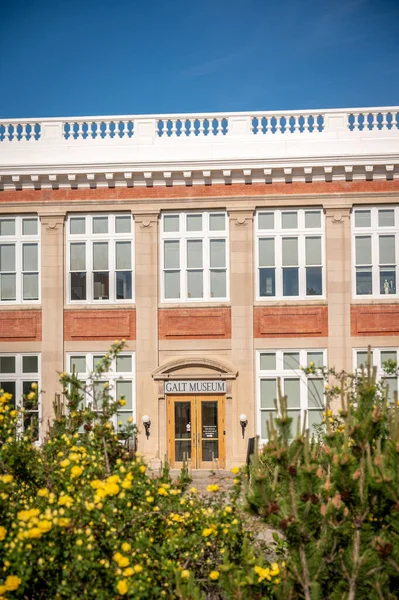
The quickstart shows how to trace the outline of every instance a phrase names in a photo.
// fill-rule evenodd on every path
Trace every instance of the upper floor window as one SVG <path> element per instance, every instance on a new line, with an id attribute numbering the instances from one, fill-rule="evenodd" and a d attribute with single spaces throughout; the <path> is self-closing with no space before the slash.
<path id="1" fill-rule="evenodd" d="M 0 303 L 38 302 L 39 298 L 40 244 L 39 221 L 37 216 L 1 216 L 0 221 Z"/>
<path id="2" fill-rule="evenodd" d="M 286 395 L 288 416 L 292 418 L 291 429 L 292 437 L 296 436 L 298 417 L 302 423 L 306 413 L 307 424 L 311 435 L 316 433 L 314 426 L 322 423 L 325 402 L 324 397 L 324 378 L 319 375 L 308 376 L 301 370 L 300 366 L 313 366 L 317 369 L 326 365 L 326 350 L 322 349 L 300 350 L 268 350 L 257 352 L 257 392 L 259 412 L 259 418 L 258 433 L 263 441 L 268 439 L 267 423 L 270 422 L 270 415 L 277 416 L 275 401 L 277 397 L 277 385 L 280 378 L 282 395 Z"/>
<path id="3" fill-rule="evenodd" d="M 256 257 L 258 274 L 257 279 L 257 299 L 268 299 L 295 298 L 304 299 L 325 296 L 325 281 L 324 266 L 325 262 L 324 247 L 324 221 L 321 209 L 308 209 L 258 210 L 256 217 Z"/>
<path id="4" fill-rule="evenodd" d="M 183 301 L 202 301 L 227 300 L 229 295 L 228 266 L 228 219 L 226 212 L 162 213 L 161 228 L 161 258 L 162 264 L 161 295 L 162 301 L 170 302 Z"/>
<path id="5" fill-rule="evenodd" d="M 133 222 L 131 214 L 95 214 L 91 215 L 69 215 L 67 227 L 68 245 L 67 261 L 68 277 L 68 301 L 73 302 L 120 302 L 133 300 Z"/>
<path id="6" fill-rule="evenodd" d="M 397 287 L 399 248 L 399 207 L 382 206 L 368 207 L 354 209 L 352 217 L 352 228 L 354 241 L 353 248 L 353 272 L 354 296 L 367 296 L 381 297 L 398 295 Z"/>
<path id="7" fill-rule="evenodd" d="M 29 397 L 33 390 L 37 397 L 37 390 L 40 389 L 40 354 L 0 354 L 0 389 L 12 395 L 12 399 L 10 403 L 15 408 L 24 408 L 23 418 L 20 424 L 21 432 L 31 427 L 34 438 L 38 440 L 40 433 L 40 404 Z M 32 388 L 32 384 L 35 384 L 34 389 Z"/>
<path id="8" fill-rule="evenodd" d="M 391 372 L 387 372 L 386 368 L 390 366 L 391 367 L 399 366 L 398 358 L 399 348 L 395 347 L 391 348 L 373 348 L 371 351 L 371 366 L 376 367 L 377 375 L 377 379 L 382 382 L 388 389 L 388 401 L 393 402 L 394 400 L 394 393 L 398 391 L 398 376 L 395 372 L 395 368 L 391 369 Z M 368 350 L 364 347 L 363 349 L 354 349 L 354 365 L 355 369 L 367 368 Z"/>

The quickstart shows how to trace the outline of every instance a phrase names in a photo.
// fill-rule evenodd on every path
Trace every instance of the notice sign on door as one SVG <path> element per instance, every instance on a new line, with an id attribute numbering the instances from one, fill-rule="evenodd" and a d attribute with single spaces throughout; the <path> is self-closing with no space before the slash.
<path id="1" fill-rule="evenodd" d="M 167 394 L 185 394 L 222 393 L 226 393 L 226 382 L 219 380 L 176 380 L 172 381 L 164 381 L 164 392 Z"/>

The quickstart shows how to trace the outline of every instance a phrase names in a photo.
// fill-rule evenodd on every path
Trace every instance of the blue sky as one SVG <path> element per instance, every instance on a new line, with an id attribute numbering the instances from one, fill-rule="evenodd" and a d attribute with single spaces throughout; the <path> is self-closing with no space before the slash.
<path id="1" fill-rule="evenodd" d="M 1 27 L 0 42 L 0 118 L 226 111 L 293 109 L 399 105 L 399 0 L 96 0 L 0 0 Z"/>

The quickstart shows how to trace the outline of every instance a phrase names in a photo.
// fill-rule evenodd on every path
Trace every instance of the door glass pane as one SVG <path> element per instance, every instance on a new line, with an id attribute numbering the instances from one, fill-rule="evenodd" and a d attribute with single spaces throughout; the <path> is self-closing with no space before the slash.
<path id="1" fill-rule="evenodd" d="M 275 370 L 276 368 L 276 354 L 274 353 L 262 353 L 260 356 L 260 369 L 263 370 Z"/>
<path id="2" fill-rule="evenodd" d="M 201 401 L 201 425 L 202 423 L 201 438 L 204 439 L 218 439 L 218 401 Z M 207 459 L 202 455 L 203 460 L 211 460 L 211 458 Z"/>
<path id="3" fill-rule="evenodd" d="M 179 230 L 179 215 L 165 215 L 163 219 L 164 232 L 178 232 Z"/>
<path id="4" fill-rule="evenodd" d="M 299 292 L 298 268 L 283 268 L 283 296 L 298 296 Z"/>
<path id="5" fill-rule="evenodd" d="M 165 286 L 165 298 L 167 299 L 180 298 L 180 271 L 166 271 L 164 274 L 165 280 L 164 278 Z"/>
<path id="6" fill-rule="evenodd" d="M 306 295 L 322 295 L 322 267 L 306 267 Z"/>
<path id="7" fill-rule="evenodd" d="M 300 407 L 300 379 L 284 379 L 284 393 L 287 397 L 287 404 L 288 408 Z"/>
<path id="8" fill-rule="evenodd" d="M 305 211 L 305 228 L 320 228 L 321 226 L 321 211 Z"/>
<path id="9" fill-rule="evenodd" d="M 86 357 L 84 356 L 71 356 L 70 359 L 70 371 L 73 372 L 73 370 L 76 374 L 81 373 L 86 373 Z"/>
<path id="10" fill-rule="evenodd" d="M 15 220 L 13 219 L 0 219 L 0 236 L 15 235 Z"/>
<path id="11" fill-rule="evenodd" d="M 294 266 L 298 265 L 298 238 L 282 238 L 282 262 L 283 266 L 290 266 L 290 265 Z"/>
<path id="12" fill-rule="evenodd" d="M 210 231 L 225 231 L 226 225 L 225 221 L 226 221 L 225 215 L 223 214 L 210 214 L 209 219 L 210 227 Z"/>
<path id="13" fill-rule="evenodd" d="M 179 241 L 164 241 L 164 264 L 165 268 L 180 268 Z"/>
<path id="14" fill-rule="evenodd" d="M 380 209 L 378 212 L 378 223 L 380 227 L 382 227 L 386 226 L 386 227 L 395 225 L 395 214 L 393 209 Z"/>
<path id="15" fill-rule="evenodd" d="M 1 357 L 0 358 L 0 373 L 5 374 L 11 373 L 11 374 L 15 373 L 16 369 L 15 362 L 15 357 L 13 356 L 3 356 Z"/>
<path id="16" fill-rule="evenodd" d="M 391 265 L 396 263 L 395 252 L 395 236 L 379 236 L 379 248 L 380 264 L 386 264 Z"/>
<path id="17" fill-rule="evenodd" d="M 226 267 L 226 252 L 225 248 L 226 244 L 225 240 L 210 240 L 210 267 L 213 268 L 222 267 L 222 268 Z"/>
<path id="18" fill-rule="evenodd" d="M 86 300 L 86 273 L 77 272 L 75 273 L 71 273 L 71 300 Z"/>
<path id="19" fill-rule="evenodd" d="M 39 285 L 38 284 L 38 273 L 24 273 L 23 276 L 23 300 L 38 300 Z"/>
<path id="20" fill-rule="evenodd" d="M 356 293 L 359 295 L 372 295 L 372 275 L 371 268 L 363 267 L 356 267 Z"/>
<path id="21" fill-rule="evenodd" d="M 308 391 L 308 408 L 324 408 L 324 379 L 310 379 L 310 377 L 307 381 Z"/>
<path id="22" fill-rule="evenodd" d="M 298 352 L 284 352 L 283 357 L 283 366 L 284 370 L 292 370 L 292 369 L 296 370 L 300 368 L 300 356 Z"/>
<path id="23" fill-rule="evenodd" d="M 116 299 L 132 299 L 132 275 L 131 271 L 118 271 L 116 274 Z"/>
<path id="24" fill-rule="evenodd" d="M 70 246 L 70 271 L 82 271 L 86 269 L 86 245 L 83 241 L 82 243 L 72 243 Z"/>
<path id="25" fill-rule="evenodd" d="M 396 294 L 396 269 L 394 268 L 385 267 L 380 269 L 380 294 L 388 295 L 391 294 Z"/>
<path id="26" fill-rule="evenodd" d="M 94 299 L 107 300 L 109 299 L 109 274 L 106 272 L 95 272 L 93 275 Z"/>
<path id="27" fill-rule="evenodd" d="M 116 216 L 115 219 L 115 229 L 116 233 L 120 234 L 121 233 L 129 233 L 131 232 L 131 228 L 132 218 L 129 216 Z"/>
<path id="28" fill-rule="evenodd" d="M 202 240 L 188 240 L 187 243 L 187 268 L 202 268 Z"/>
<path id="29" fill-rule="evenodd" d="M 187 271 L 187 292 L 189 298 L 203 298 L 203 272 L 198 270 Z"/>
<path id="30" fill-rule="evenodd" d="M 297 227 L 297 213 L 296 211 L 294 212 L 282 212 L 281 216 L 282 220 L 282 228 L 285 229 L 296 229 Z"/>
<path id="31" fill-rule="evenodd" d="M 309 367 L 311 362 L 312 364 L 313 362 L 313 366 L 317 368 L 322 367 L 324 361 L 323 356 L 323 352 L 308 352 L 307 355 L 307 363 Z"/>
<path id="32" fill-rule="evenodd" d="M 108 233 L 108 217 L 104 216 L 100 217 L 93 217 L 93 233 L 95 234 L 104 233 Z"/>
<path id="33" fill-rule="evenodd" d="M 393 403 L 394 399 L 394 393 L 398 391 L 398 382 L 396 377 L 387 377 L 382 379 L 384 386 L 388 388 L 388 401 Z"/>
<path id="34" fill-rule="evenodd" d="M 15 244 L 2 244 L 0 247 L 0 271 L 15 271 Z"/>
<path id="35" fill-rule="evenodd" d="M 358 227 L 370 227 L 371 225 L 371 211 L 369 210 L 356 210 L 355 213 L 355 226 Z"/>
<path id="36" fill-rule="evenodd" d="M 275 401 L 277 397 L 277 379 L 262 379 L 260 383 L 261 408 L 268 408 L 275 409 Z"/>
<path id="37" fill-rule="evenodd" d="M 270 422 L 272 418 L 274 420 L 277 416 L 277 414 L 275 410 L 271 411 L 261 411 L 260 417 L 261 419 L 261 437 L 262 439 L 266 439 L 268 438 L 267 427 L 267 423 L 271 423 Z"/>
<path id="38" fill-rule="evenodd" d="M 274 229 L 274 214 L 275 213 L 272 212 L 268 213 L 259 213 L 258 218 L 258 225 L 259 229 L 265 230 L 269 230 Z"/>
<path id="39" fill-rule="evenodd" d="M 270 296 L 275 296 L 275 268 L 259 268 L 259 292 L 261 297 Z"/>
<path id="40" fill-rule="evenodd" d="M 38 231 L 38 222 L 37 218 L 24 218 L 22 221 L 22 235 L 37 235 Z"/>
<path id="41" fill-rule="evenodd" d="M 206 462 L 210 462 L 219 458 L 218 449 L 218 440 L 202 440 L 202 461 Z"/>
<path id="42" fill-rule="evenodd" d="M 130 355 L 123 355 L 121 356 L 117 356 L 116 361 L 116 371 L 118 372 L 131 373 L 132 371 L 132 356 Z"/>
<path id="43" fill-rule="evenodd" d="M 201 231 L 202 229 L 202 215 L 187 215 L 187 231 Z"/>
<path id="44" fill-rule="evenodd" d="M 116 381 L 116 397 L 118 401 L 123 396 L 126 401 L 126 405 L 124 406 L 124 410 L 132 410 L 132 381 Z"/>
<path id="45" fill-rule="evenodd" d="M 356 236 L 355 240 L 356 260 L 356 264 L 361 265 L 367 265 L 372 263 L 371 237 L 367 236 Z"/>
<path id="46" fill-rule="evenodd" d="M 123 269 L 127 270 L 131 269 L 131 242 L 116 242 L 116 269 Z"/>
<path id="47" fill-rule="evenodd" d="M 385 362 L 388 361 L 393 361 L 397 362 L 397 352 L 394 350 L 386 351 L 381 351 L 381 366 L 383 367 Z"/>
<path id="48" fill-rule="evenodd" d="M 321 252 L 321 237 L 305 237 L 306 261 L 306 265 L 321 265 L 322 261 Z"/>
<path id="49" fill-rule="evenodd" d="M 38 244 L 23 244 L 23 271 L 38 271 Z"/>
<path id="50" fill-rule="evenodd" d="M 275 266 L 275 248 L 274 239 L 259 239 L 259 266 Z"/>
<path id="51" fill-rule="evenodd" d="M 211 298 L 225 298 L 227 294 L 226 291 L 226 271 L 210 271 Z"/>
<path id="52" fill-rule="evenodd" d="M 310 435 L 311 436 L 315 436 L 317 432 L 316 431 L 314 427 L 314 425 L 319 425 L 322 423 L 323 417 L 323 411 L 321 410 L 311 410 L 309 411 L 308 412 L 308 427 Z"/>
<path id="53" fill-rule="evenodd" d="M 93 244 L 93 270 L 108 270 L 108 242 L 97 242 Z"/>
<path id="54" fill-rule="evenodd" d="M 70 233 L 73 234 L 85 234 L 85 225 L 86 221 L 85 217 L 75 217 L 70 219 Z"/>
<path id="55" fill-rule="evenodd" d="M 191 406 L 191 402 L 175 402 L 174 409 L 174 416 L 175 460 L 180 462 L 184 460 L 191 460 L 191 433 L 192 427 Z"/>

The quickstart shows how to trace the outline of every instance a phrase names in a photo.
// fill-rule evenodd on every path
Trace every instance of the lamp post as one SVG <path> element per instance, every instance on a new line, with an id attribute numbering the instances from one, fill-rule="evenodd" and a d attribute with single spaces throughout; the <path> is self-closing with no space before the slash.
<path id="1" fill-rule="evenodd" d="M 143 426 L 144 424 L 146 438 L 148 439 L 150 435 L 150 431 L 151 421 L 149 416 L 148 415 L 144 415 L 142 418 Z"/>

